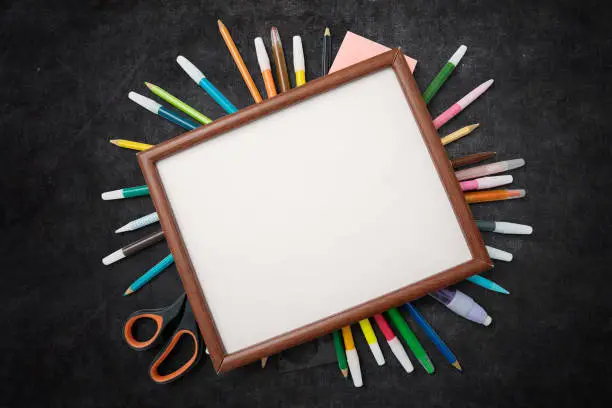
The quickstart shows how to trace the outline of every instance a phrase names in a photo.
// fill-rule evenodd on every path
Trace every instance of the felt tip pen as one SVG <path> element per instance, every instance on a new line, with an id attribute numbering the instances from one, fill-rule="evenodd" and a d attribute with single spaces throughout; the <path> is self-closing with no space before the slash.
<path id="1" fill-rule="evenodd" d="M 480 231 L 487 232 L 491 232 L 503 234 L 528 235 L 532 234 L 533 230 L 531 226 L 527 225 L 508 222 L 491 221 L 483 220 L 475 220 L 476 224 Z"/>
<path id="2" fill-rule="evenodd" d="M 192 121 L 163 107 L 162 105 L 149 98 L 132 91 L 128 95 L 129 99 L 151 112 L 164 118 L 173 123 L 182 127 L 187 130 L 191 130 L 196 129 L 199 125 Z"/>
<path id="3" fill-rule="evenodd" d="M 115 231 L 115 233 L 121 233 L 129 231 L 133 231 L 144 227 L 159 221 L 159 217 L 156 211 L 152 213 L 144 216 L 134 220 L 126 224 Z"/>
<path id="4" fill-rule="evenodd" d="M 159 230 L 132 243 L 125 246 L 105 257 L 101 262 L 105 265 L 109 265 L 120 260 L 149 247 L 163 240 L 164 238 L 163 230 Z"/>
<path id="5" fill-rule="evenodd" d="M 471 321 L 488 327 L 492 322 L 493 319 L 488 315 L 486 311 L 469 296 L 458 290 L 450 288 L 446 288 L 433 292 L 429 293 L 429 295 L 458 315 Z"/>
<path id="6" fill-rule="evenodd" d="M 368 319 L 367 318 L 359 321 L 360 326 L 365 338 L 378 365 L 381 366 L 385 364 L 385 360 L 373 329 Z"/>
<path id="7" fill-rule="evenodd" d="M 197 84 L 207 93 L 228 113 L 233 113 L 237 111 L 237 108 L 215 87 L 197 67 L 186 58 L 182 56 L 178 56 L 176 61 L 192 80 Z"/>
<path id="8" fill-rule="evenodd" d="M 458 180 L 461 181 L 482 177 L 513 170 L 521 167 L 525 165 L 525 160 L 521 158 L 504 161 L 501 161 L 489 164 L 482 165 L 462 170 L 456 171 L 455 174 Z"/>
<path id="9" fill-rule="evenodd" d="M 254 41 L 255 45 L 257 59 L 262 75 L 268 99 L 277 95 L 277 91 L 272 72 L 270 62 L 262 37 L 256 37 Z"/>
<path id="10" fill-rule="evenodd" d="M 427 105 L 433 97 L 449 77 L 464 55 L 467 49 L 466 45 L 461 45 L 451 57 L 448 61 L 428 86 L 422 96 Z"/>
<path id="11" fill-rule="evenodd" d="M 349 371 L 355 387 L 361 387 L 363 384 L 362 374 L 361 372 L 360 363 L 357 351 L 355 347 L 351 329 L 350 326 L 344 326 L 342 329 L 342 334 L 344 342 L 347 361 L 348 363 Z"/>
<path id="12" fill-rule="evenodd" d="M 515 199 L 522 198 L 526 196 L 526 190 L 522 189 L 503 189 L 499 190 L 473 191 L 464 193 L 464 198 L 468 204 L 472 204 L 496 201 Z"/>
<path id="13" fill-rule="evenodd" d="M 396 358 L 400 363 L 406 372 L 411 373 L 414 369 L 413 365 L 410 360 L 404 348 L 401 343 L 392 330 L 385 319 L 382 314 L 375 314 L 374 318 L 379 328 L 383 334 L 386 339 L 389 346 L 392 352 Z"/>
<path id="14" fill-rule="evenodd" d="M 306 83 L 305 70 L 305 61 L 301 37 L 299 36 L 293 36 L 293 58 L 295 77 L 296 83 L 296 87 L 302 86 Z"/>
<path id="15" fill-rule="evenodd" d="M 485 245 L 485 247 L 487 251 L 490 258 L 503 261 L 508 262 L 512 261 L 513 257 L 511 253 L 492 247 Z"/>
<path id="16" fill-rule="evenodd" d="M 490 79 L 477 87 L 433 120 L 434 128 L 438 129 L 465 109 L 479 97 L 493 84 L 494 80 Z"/>
<path id="17" fill-rule="evenodd" d="M 125 292 L 124 296 L 130 295 L 138 290 L 174 263 L 173 255 L 168 255 L 155 265 L 151 268 L 144 274 L 131 284 Z"/>
<path id="18" fill-rule="evenodd" d="M 144 185 L 140 185 L 142 186 L 129 187 L 111 191 L 103 192 L 101 196 L 103 200 L 113 200 L 143 196 L 149 195 L 149 191 L 148 186 Z"/>
<path id="19" fill-rule="evenodd" d="M 500 176 L 496 176 L 484 177 L 476 179 L 464 181 L 460 182 L 460 184 L 462 191 L 479 190 L 492 188 L 512 183 L 513 181 L 513 175 L 502 175 Z"/>

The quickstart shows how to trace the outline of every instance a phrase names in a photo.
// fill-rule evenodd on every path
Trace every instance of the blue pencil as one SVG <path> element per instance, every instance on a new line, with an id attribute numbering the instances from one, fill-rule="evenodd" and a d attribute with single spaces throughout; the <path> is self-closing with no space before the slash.
<path id="1" fill-rule="evenodd" d="M 462 371 L 461 366 L 453 353 L 435 331 L 418 311 L 411 303 L 406 303 L 404 306 L 406 310 L 410 313 L 411 317 L 416 321 L 418 325 L 422 327 L 426 334 L 451 365 L 457 369 L 457 370 Z"/>
<path id="2" fill-rule="evenodd" d="M 135 92 L 130 92 L 128 95 L 129 99 L 153 113 L 162 117 L 188 130 L 196 129 L 199 125 L 192 121 L 165 108 L 160 104 L 151 99 L 139 94 Z"/>
<path id="3" fill-rule="evenodd" d="M 511 293 L 498 284 L 490 280 L 479 275 L 473 275 L 465 279 L 477 285 L 489 290 L 507 295 Z"/>
<path id="4" fill-rule="evenodd" d="M 124 297 L 138 290 L 151 280 L 158 275 L 167 268 L 174 263 L 172 253 L 164 258 L 150 269 L 144 274 L 131 284 L 125 292 Z"/>
<path id="5" fill-rule="evenodd" d="M 207 93 L 228 113 L 233 113 L 237 111 L 237 108 L 216 88 L 196 66 L 183 56 L 177 56 L 177 62 L 189 76 L 194 81 Z"/>

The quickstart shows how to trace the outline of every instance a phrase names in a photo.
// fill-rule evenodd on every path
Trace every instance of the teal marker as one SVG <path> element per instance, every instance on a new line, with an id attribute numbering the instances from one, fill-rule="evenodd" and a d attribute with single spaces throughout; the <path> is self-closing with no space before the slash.
<path id="1" fill-rule="evenodd" d="M 498 284 L 490 280 L 479 275 L 474 275 L 465 279 L 477 285 L 489 290 L 507 295 L 511 293 L 505 289 Z"/>
<path id="2" fill-rule="evenodd" d="M 172 253 L 164 258 L 150 269 L 144 274 L 131 284 L 125 292 L 124 297 L 138 290 L 162 272 L 174 263 Z"/>
<path id="3" fill-rule="evenodd" d="M 187 130 L 192 130 L 200 126 L 192 121 L 172 111 L 165 108 L 160 104 L 151 99 L 139 94 L 135 92 L 130 92 L 128 95 L 129 99 L 153 113 L 162 117 L 182 127 Z"/>
<path id="4" fill-rule="evenodd" d="M 458 49 L 453 55 L 428 86 L 422 96 L 426 104 L 428 104 L 449 77 L 464 55 L 467 49 L 466 45 L 461 45 Z"/>
<path id="5" fill-rule="evenodd" d="M 114 200 L 126 198 L 130 198 L 140 196 L 144 196 L 149 195 L 149 188 L 145 185 L 140 185 L 142 186 L 129 187 L 102 193 L 102 200 Z"/>

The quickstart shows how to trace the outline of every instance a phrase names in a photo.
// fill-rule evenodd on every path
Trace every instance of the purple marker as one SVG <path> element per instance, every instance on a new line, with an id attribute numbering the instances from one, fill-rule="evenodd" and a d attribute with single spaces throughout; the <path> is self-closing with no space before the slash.
<path id="1" fill-rule="evenodd" d="M 488 315 L 486 311 L 469 296 L 458 290 L 449 288 L 445 288 L 429 294 L 432 297 L 444 305 L 455 313 L 465 318 L 474 322 L 485 326 L 489 326 L 493 319 Z"/>

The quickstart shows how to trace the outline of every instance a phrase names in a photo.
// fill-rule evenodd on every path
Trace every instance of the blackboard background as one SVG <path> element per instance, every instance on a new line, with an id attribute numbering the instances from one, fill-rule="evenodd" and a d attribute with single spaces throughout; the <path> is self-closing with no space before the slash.
<path id="1" fill-rule="evenodd" d="M 42 1 L 24 0 L 0 4 L 0 114 L 3 156 L 0 161 L 2 310 L 0 406 L 143 407 L 238 406 L 395 406 L 428 407 L 605 406 L 612 402 L 607 386 L 611 380 L 612 303 L 609 296 L 612 174 L 610 135 L 610 10 L 601 2 L 579 1 L 360 1 L 356 2 L 292 1 Z M 135 353 L 122 342 L 121 329 L 125 317 L 138 308 L 166 305 L 182 291 L 174 268 L 130 298 L 120 296 L 130 282 L 168 253 L 165 243 L 107 268 L 99 259 L 155 227 L 118 237 L 112 231 L 123 223 L 153 210 L 149 198 L 102 202 L 100 192 L 143 182 L 133 153 L 110 145 L 107 139 L 124 138 L 156 143 L 179 134 L 181 129 L 141 109 L 127 99 L 129 89 L 147 94 L 143 81 L 154 82 L 216 119 L 224 112 L 188 79 L 173 60 L 179 52 L 194 61 L 241 108 L 252 101 L 219 35 L 215 19 L 222 18 L 231 31 L 262 93 L 264 89 L 251 42 L 259 34 L 268 42 L 270 26 L 278 26 L 291 62 L 291 35 L 301 33 L 305 45 L 308 79 L 320 76 L 320 37 L 327 24 L 334 35 L 334 55 L 347 29 L 390 46 L 400 46 L 419 61 L 414 76 L 423 88 L 460 43 L 470 47 L 458 70 L 429 107 L 435 115 L 486 79 L 495 78 L 495 85 L 469 109 L 440 130 L 442 135 L 468 123 L 481 122 L 481 130 L 448 147 L 450 158 L 483 150 L 496 150 L 500 159 L 524 157 L 528 166 L 515 172 L 515 185 L 529 189 L 527 199 L 473 206 L 474 215 L 534 224 L 535 235 L 526 237 L 484 235 L 487 243 L 515 253 L 515 261 L 486 274 L 513 292 L 505 298 L 465 283 L 458 286 L 478 300 L 495 319 L 489 329 L 465 322 L 428 298 L 416 303 L 458 356 L 466 371 L 460 375 L 449 366 L 417 329 L 438 370 L 430 377 L 419 366 L 411 376 L 404 373 L 383 344 L 388 364 L 378 369 L 357 329 L 355 335 L 362 358 L 365 388 L 358 390 L 341 378 L 334 363 L 301 370 L 282 369 L 276 356 L 263 372 L 255 364 L 218 377 L 205 359 L 189 376 L 170 386 L 155 386 L 146 375 L 153 353 Z M 307 361 L 315 350 L 308 346 L 292 352 L 291 359 Z"/>

